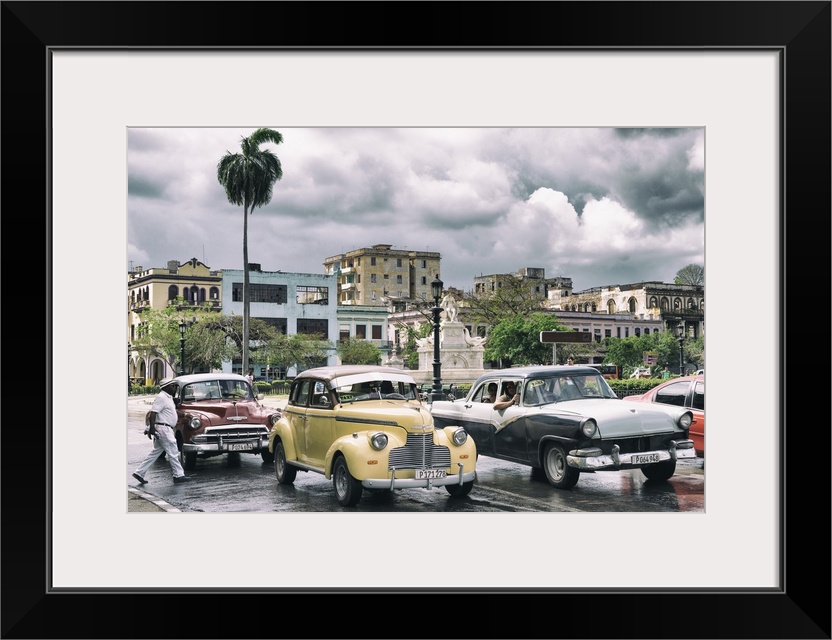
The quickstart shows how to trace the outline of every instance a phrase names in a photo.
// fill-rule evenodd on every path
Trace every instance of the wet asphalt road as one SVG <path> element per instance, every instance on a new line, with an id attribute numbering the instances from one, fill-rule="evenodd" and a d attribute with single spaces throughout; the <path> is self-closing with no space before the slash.
<path id="1" fill-rule="evenodd" d="M 244 453 L 235 457 L 223 456 L 198 460 L 190 482 L 174 485 L 169 465 L 164 459 L 157 461 L 146 477 L 148 484 L 142 486 L 130 475 L 152 446 L 142 433 L 144 412 L 149 407 L 145 400 L 132 399 L 129 405 L 126 474 L 128 487 L 140 488 L 148 497 L 160 499 L 182 512 L 232 513 L 281 512 L 545 512 L 705 512 L 703 460 L 679 461 L 676 474 L 667 482 L 649 482 L 639 470 L 583 474 L 575 488 L 568 491 L 554 489 L 544 480 L 532 479 L 529 467 L 481 456 L 477 466 L 478 482 L 466 498 L 452 498 L 444 488 L 398 490 L 391 493 L 374 493 L 366 490 L 357 507 L 343 508 L 335 500 L 331 482 L 319 474 L 299 472 L 294 485 L 282 486 L 276 482 L 272 465 L 263 463 L 259 455 Z"/>

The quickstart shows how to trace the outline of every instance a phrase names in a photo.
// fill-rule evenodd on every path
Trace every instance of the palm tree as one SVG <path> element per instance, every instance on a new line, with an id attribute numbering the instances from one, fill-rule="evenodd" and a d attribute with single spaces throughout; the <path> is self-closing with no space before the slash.
<path id="1" fill-rule="evenodd" d="M 242 370 L 244 374 L 248 371 L 250 298 L 249 289 L 248 230 L 248 216 L 254 209 L 269 203 L 272 197 L 274 183 L 282 178 L 283 173 L 280 161 L 274 153 L 268 150 L 260 149 L 260 145 L 267 142 L 279 144 L 284 140 L 278 131 L 267 128 L 259 128 L 247 138 L 243 137 L 241 141 L 242 153 L 226 153 L 217 164 L 217 179 L 223 187 L 230 203 L 238 206 L 242 205 L 244 210 L 243 239 L 243 319 Z"/>

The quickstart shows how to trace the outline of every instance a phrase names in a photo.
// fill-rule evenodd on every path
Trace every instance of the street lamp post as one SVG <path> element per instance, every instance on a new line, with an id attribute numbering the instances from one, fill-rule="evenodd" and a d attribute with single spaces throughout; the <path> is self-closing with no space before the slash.
<path id="1" fill-rule="evenodd" d="M 684 322 L 680 321 L 677 326 L 677 339 L 679 346 L 679 372 L 680 376 L 684 376 L 684 360 L 683 347 L 685 339 L 685 326 Z"/>
<path id="2" fill-rule="evenodd" d="M 185 334 L 186 324 L 184 320 L 181 320 L 179 325 L 180 335 L 180 370 L 179 375 L 185 375 Z"/>
<path id="3" fill-rule="evenodd" d="M 440 351 L 440 311 L 441 313 L 440 300 L 443 289 L 443 283 L 437 274 L 436 278 L 431 284 L 431 289 L 434 300 L 433 314 L 434 346 L 433 375 L 433 388 L 431 396 L 431 402 L 442 400 L 441 370 Z"/>

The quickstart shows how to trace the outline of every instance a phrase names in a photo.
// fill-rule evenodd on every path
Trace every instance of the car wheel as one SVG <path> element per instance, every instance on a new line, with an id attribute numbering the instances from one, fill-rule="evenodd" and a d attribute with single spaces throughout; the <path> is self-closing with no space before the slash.
<path id="1" fill-rule="evenodd" d="M 358 503 L 361 497 L 363 489 L 361 483 L 354 478 L 349 471 L 346 459 L 340 455 L 334 464 L 332 478 L 337 500 L 343 506 L 353 506 Z"/>
<path id="2" fill-rule="evenodd" d="M 180 451 L 180 461 L 185 471 L 191 471 L 195 469 L 196 463 L 196 459 L 197 457 L 196 452 L 190 452 Z"/>
<path id="3" fill-rule="evenodd" d="M 446 489 L 452 497 L 463 497 L 468 495 L 471 491 L 475 482 L 473 481 L 463 483 L 462 485 L 456 484 L 450 485 L 446 485 Z"/>
<path id="4" fill-rule="evenodd" d="M 546 446 L 543 456 L 543 467 L 546 477 L 550 484 L 559 489 L 570 489 L 576 485 L 578 481 L 580 472 L 568 466 L 565 450 L 558 444 L 552 443 Z"/>
<path id="5" fill-rule="evenodd" d="M 265 448 L 261 450 L 261 458 L 263 462 L 269 464 L 273 463 L 274 459 L 274 454 Z"/>
<path id="6" fill-rule="evenodd" d="M 275 473 L 278 483 L 284 485 L 293 483 L 297 474 L 297 468 L 287 464 L 285 450 L 281 440 L 277 439 L 274 444 L 274 461 Z"/>
<path id="7" fill-rule="evenodd" d="M 676 460 L 668 460 L 647 466 L 642 467 L 642 471 L 647 479 L 657 481 L 665 481 L 674 475 L 676 466 Z"/>

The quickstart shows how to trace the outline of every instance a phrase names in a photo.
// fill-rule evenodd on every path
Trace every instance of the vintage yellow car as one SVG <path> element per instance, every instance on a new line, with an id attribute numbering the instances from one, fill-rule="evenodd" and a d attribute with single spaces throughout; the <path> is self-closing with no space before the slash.
<path id="1" fill-rule="evenodd" d="M 298 471 L 310 471 L 322 474 L 333 483 L 336 498 L 342 506 L 355 506 L 360 500 L 363 490 L 388 491 L 399 489 L 444 487 L 453 498 L 469 494 L 476 479 L 476 446 L 461 427 L 435 428 L 429 408 L 421 402 L 415 382 L 408 372 L 390 367 L 362 365 L 341 365 L 309 369 L 302 372 L 292 382 L 285 411 L 269 432 L 269 451 L 273 454 L 276 479 L 279 484 L 293 484 Z"/>

